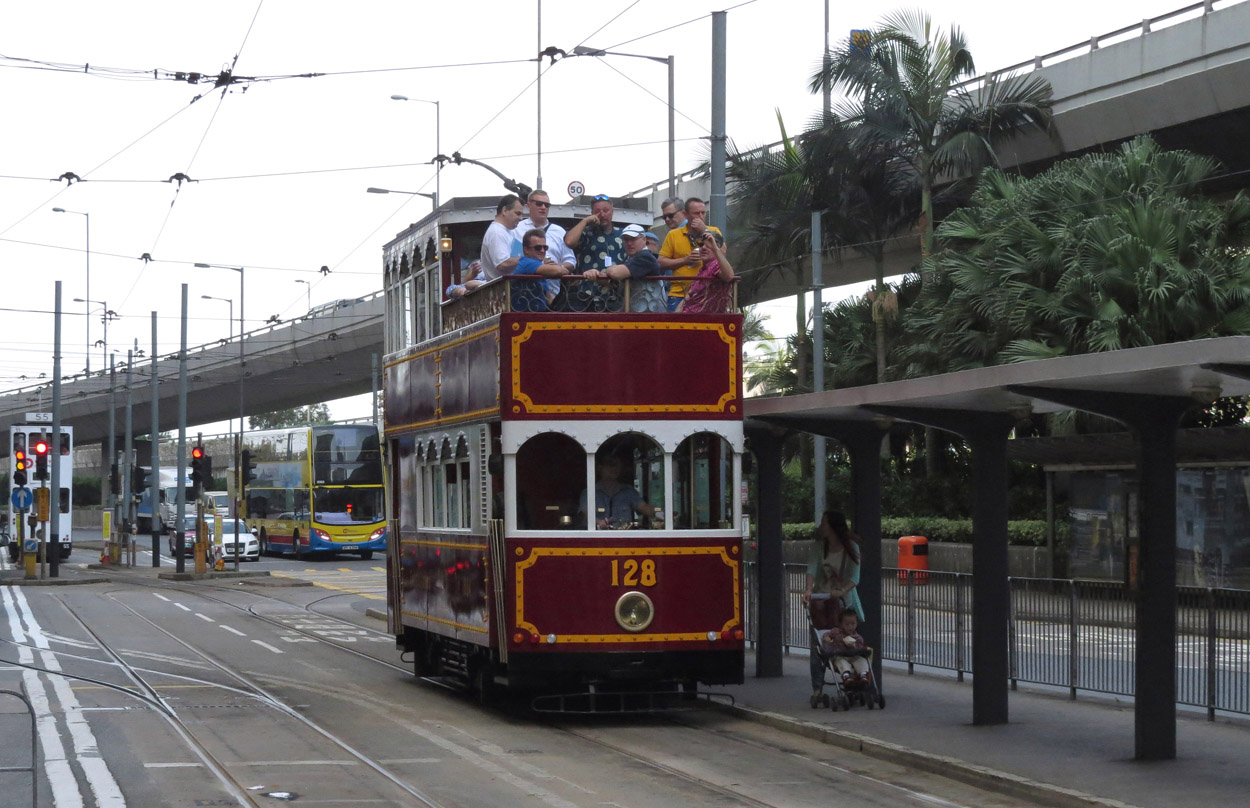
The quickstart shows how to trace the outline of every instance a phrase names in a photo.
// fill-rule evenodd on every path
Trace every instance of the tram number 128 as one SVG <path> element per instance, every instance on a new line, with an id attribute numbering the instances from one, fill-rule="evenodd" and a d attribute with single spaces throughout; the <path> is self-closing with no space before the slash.
<path id="1" fill-rule="evenodd" d="M 656 567 L 654 559 L 623 559 L 612 559 L 611 564 L 611 585 L 631 587 L 638 586 L 650 587 L 656 585 Z"/>

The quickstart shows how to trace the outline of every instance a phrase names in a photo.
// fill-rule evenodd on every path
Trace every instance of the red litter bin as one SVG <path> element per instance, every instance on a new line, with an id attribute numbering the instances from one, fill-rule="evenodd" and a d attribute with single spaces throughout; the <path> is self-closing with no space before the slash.
<path id="1" fill-rule="evenodd" d="M 901 585 L 906 585 L 910 582 L 916 585 L 927 585 L 929 568 L 928 539 L 923 536 L 903 536 L 898 541 L 898 579 Z"/>

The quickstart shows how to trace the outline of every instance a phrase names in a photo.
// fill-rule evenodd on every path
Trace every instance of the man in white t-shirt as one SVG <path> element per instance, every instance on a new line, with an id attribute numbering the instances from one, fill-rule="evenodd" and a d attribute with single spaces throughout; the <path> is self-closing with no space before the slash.
<path id="1" fill-rule="evenodd" d="M 516 195 L 510 194 L 501 198 L 497 206 L 496 216 L 488 228 L 483 238 L 481 253 L 482 272 L 479 279 L 489 282 L 512 271 L 519 261 L 519 256 L 513 256 L 513 233 L 523 217 L 522 203 Z"/>
<path id="2" fill-rule="evenodd" d="M 530 192 L 528 199 L 529 216 L 520 223 L 513 232 L 514 243 L 513 254 L 521 254 L 521 244 L 524 234 L 534 229 L 542 230 L 546 235 L 548 248 L 547 257 L 556 264 L 563 266 L 570 272 L 574 271 L 576 264 L 576 258 L 572 249 L 565 244 L 564 239 L 567 231 L 560 225 L 549 220 L 551 203 L 547 191 L 536 189 Z M 547 284 L 548 290 L 553 295 L 559 292 L 559 280 L 548 280 Z"/>

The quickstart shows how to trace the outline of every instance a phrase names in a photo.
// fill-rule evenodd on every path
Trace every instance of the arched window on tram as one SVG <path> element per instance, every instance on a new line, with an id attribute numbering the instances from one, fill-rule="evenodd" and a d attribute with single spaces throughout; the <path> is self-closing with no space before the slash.
<path id="1" fill-rule="evenodd" d="M 519 448 L 516 457 L 516 517 L 518 530 L 567 530 L 581 527 L 577 522 L 578 498 L 585 488 L 586 472 L 586 453 L 581 444 L 567 435 L 555 433 L 543 433 L 530 438 Z"/>
<path id="2" fill-rule="evenodd" d="M 470 471 L 468 444 L 465 436 L 459 436 L 454 454 L 449 454 L 443 461 L 447 491 L 447 511 L 448 519 L 447 526 L 455 528 L 471 528 L 470 513 L 471 504 Z"/>
<path id="3" fill-rule="evenodd" d="M 674 529 L 723 529 L 733 527 L 733 450 L 728 441 L 715 433 L 697 433 L 684 440 L 673 455 L 674 491 L 672 507 Z"/>
<path id="4" fill-rule="evenodd" d="M 595 460 L 595 499 L 592 525 L 598 530 L 640 529 L 663 528 L 663 510 L 665 504 L 664 453 L 660 445 L 648 436 L 636 433 L 625 433 L 610 437 L 597 450 Z M 579 523 L 584 523 L 586 503 L 584 493 L 579 499 Z"/>

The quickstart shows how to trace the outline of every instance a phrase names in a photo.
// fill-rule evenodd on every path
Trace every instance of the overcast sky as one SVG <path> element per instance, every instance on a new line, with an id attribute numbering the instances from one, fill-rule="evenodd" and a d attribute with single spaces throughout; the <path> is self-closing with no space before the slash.
<path id="1" fill-rule="evenodd" d="M 109 326 L 109 348 L 150 347 L 150 311 L 158 310 L 161 353 L 177 350 L 180 283 L 189 283 L 191 344 L 226 336 L 227 304 L 200 298 L 204 294 L 233 299 L 238 317 L 239 274 L 230 270 L 193 268 L 195 262 L 246 267 L 247 325 L 256 328 L 272 315 L 290 319 L 319 304 L 380 289 L 381 245 L 429 211 L 430 201 L 419 196 L 365 195 L 366 186 L 434 192 L 435 106 L 391 101 L 392 93 L 441 102 L 441 151 L 486 161 L 507 175 L 534 184 L 538 169 L 535 53 L 542 47 L 588 46 L 661 57 L 676 54 L 678 171 L 700 163 L 710 118 L 711 10 L 728 9 L 728 134 L 740 149 L 777 140 L 776 109 L 795 132 L 817 111 L 820 100 L 805 88 L 823 47 L 824 4 L 818 0 L 541 2 L 541 41 L 538 36 L 538 2 L 402 2 L 398 0 L 218 0 L 214 3 L 62 0 L 0 5 L 0 250 L 6 325 L 0 344 L 0 390 L 51 371 L 54 281 L 63 280 L 63 370 L 67 374 L 83 369 L 87 343 L 86 286 L 85 216 L 52 212 L 53 207 L 90 214 L 90 298 L 122 315 Z M 542 183 L 559 203 L 575 179 L 591 193 L 623 194 L 661 180 L 667 172 L 665 66 L 637 58 L 575 58 L 542 67 Z M 942 26 L 954 22 L 965 30 L 979 69 L 992 71 L 1182 7 L 1182 0 L 1053 0 L 1043 4 L 934 0 L 923 4 L 831 3 L 831 37 L 836 40 L 898 8 L 918 4 Z M 476 166 L 448 166 L 441 174 L 442 197 L 504 193 L 496 178 Z M 266 80 L 236 82 L 227 92 L 166 77 L 178 72 L 213 76 L 223 71 Z M 103 336 L 98 311 L 89 322 L 92 343 Z M 101 347 L 93 347 L 92 369 L 101 367 Z M 57 181 L 69 171 L 83 182 Z M 335 416 L 361 415 L 338 406 Z"/>

